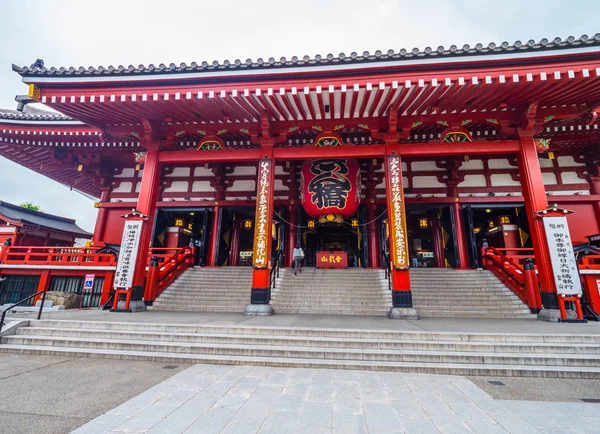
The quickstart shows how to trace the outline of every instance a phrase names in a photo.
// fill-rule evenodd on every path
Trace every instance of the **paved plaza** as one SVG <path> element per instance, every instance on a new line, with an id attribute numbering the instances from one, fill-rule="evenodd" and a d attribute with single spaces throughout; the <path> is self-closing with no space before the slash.
<path id="1" fill-rule="evenodd" d="M 259 367 L 204 365 L 196 365 L 181 372 L 74 431 L 78 434 L 121 433 L 229 433 L 233 434 L 248 433 L 278 434 L 290 433 L 500 433 L 600 433 L 600 408 L 599 404 L 496 400 L 464 377 L 431 375 Z"/>
<path id="2" fill-rule="evenodd" d="M 151 362 L 134 360 L 7 354 L 0 354 L 0 432 L 13 434 L 120 433 L 417 433 L 600 433 L 600 397 L 600 380 L 544 378 L 469 377 L 344 370 L 333 370 L 253 366 L 195 365 L 177 362 Z M 213 325 L 239 327 L 309 327 L 352 330 L 380 330 L 444 332 L 543 334 L 600 334 L 600 324 L 553 324 L 535 320 L 426 319 L 417 321 L 393 321 L 378 317 L 287 315 L 249 319 L 241 314 L 191 313 L 150 311 L 131 315 L 93 311 L 44 312 L 44 319 L 133 322 L 159 324 Z M 12 318 L 25 318 L 33 315 L 17 315 Z"/>

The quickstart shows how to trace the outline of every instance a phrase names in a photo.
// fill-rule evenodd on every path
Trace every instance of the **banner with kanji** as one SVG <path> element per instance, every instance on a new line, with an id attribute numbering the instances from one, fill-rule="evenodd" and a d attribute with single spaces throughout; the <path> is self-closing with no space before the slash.
<path id="1" fill-rule="evenodd" d="M 272 215 L 273 185 L 274 179 L 272 159 L 263 159 L 259 161 L 257 185 L 256 210 L 255 219 L 254 244 L 253 264 L 254 268 L 268 268 L 269 262 L 271 235 L 270 237 Z"/>
<path id="2" fill-rule="evenodd" d="M 388 213 L 388 222 L 390 258 L 393 268 L 397 270 L 402 270 L 410 268 L 409 259 L 405 209 L 403 189 L 402 170 L 401 160 L 399 156 L 389 155 L 386 158 L 386 190 Z"/>

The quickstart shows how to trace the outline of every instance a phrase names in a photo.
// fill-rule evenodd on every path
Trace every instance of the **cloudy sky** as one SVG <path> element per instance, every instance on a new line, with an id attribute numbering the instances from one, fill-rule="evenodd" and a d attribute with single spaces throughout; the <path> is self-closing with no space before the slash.
<path id="1" fill-rule="evenodd" d="M 599 32 L 600 0 L 531 0 L 520 2 L 506 2 L 486 0 L 430 0 L 426 1 L 386 0 L 307 0 L 301 1 L 231 0 L 0 0 L 0 108 L 15 108 L 14 95 L 27 92 L 19 76 L 11 71 L 11 64 L 29 65 L 39 57 L 49 66 L 107 66 L 212 61 L 304 55 L 344 53 L 432 46 L 430 47 L 509 41 L 587 35 Z M 45 211 L 76 218 L 82 227 L 92 231 L 96 212 L 91 201 L 63 186 L 0 157 L 0 200 L 15 202 L 32 201 L 42 206 Z"/>

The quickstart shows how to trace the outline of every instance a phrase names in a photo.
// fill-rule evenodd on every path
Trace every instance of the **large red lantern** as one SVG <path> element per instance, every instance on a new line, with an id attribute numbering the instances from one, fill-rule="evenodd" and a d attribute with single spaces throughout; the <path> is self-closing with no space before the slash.
<path id="1" fill-rule="evenodd" d="M 359 163 L 354 159 L 317 159 L 319 160 L 306 161 L 303 165 L 301 171 L 301 202 L 308 215 L 314 219 L 324 215 L 334 214 L 347 219 L 356 213 L 360 203 L 360 195 L 361 177 Z"/>

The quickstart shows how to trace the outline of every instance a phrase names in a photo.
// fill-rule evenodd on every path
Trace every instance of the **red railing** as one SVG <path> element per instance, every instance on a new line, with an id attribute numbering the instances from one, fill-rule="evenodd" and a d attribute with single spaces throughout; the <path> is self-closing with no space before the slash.
<path id="1" fill-rule="evenodd" d="M 490 247 L 483 247 L 481 253 L 483 266 L 494 274 L 524 302 L 532 309 L 542 309 L 540 292 L 534 263 L 535 257 L 533 253 L 533 249 L 525 248 L 512 248 L 506 249 Z"/>
<path id="2" fill-rule="evenodd" d="M 12 246 L 8 247 L 3 247 L 0 253 L 0 263 L 8 265 L 36 265 L 59 266 L 116 266 L 116 257 L 108 253 L 98 253 L 97 249 L 89 248 L 67 247 L 27 247 Z"/>
<path id="3" fill-rule="evenodd" d="M 190 247 L 184 247 L 182 248 L 170 248 L 166 249 L 160 248 L 156 248 L 150 249 L 148 259 L 148 275 L 146 281 L 145 294 L 144 299 L 152 301 L 157 297 L 175 280 L 188 268 L 193 265 L 194 253 L 194 248 Z M 158 262 L 156 266 L 152 265 L 153 258 L 157 258 Z"/>
<path id="4" fill-rule="evenodd" d="M 590 255 L 586 256 L 582 256 L 578 261 L 579 271 L 584 285 L 584 289 L 586 296 L 586 303 L 587 307 L 597 318 L 600 317 L 600 255 Z"/>

